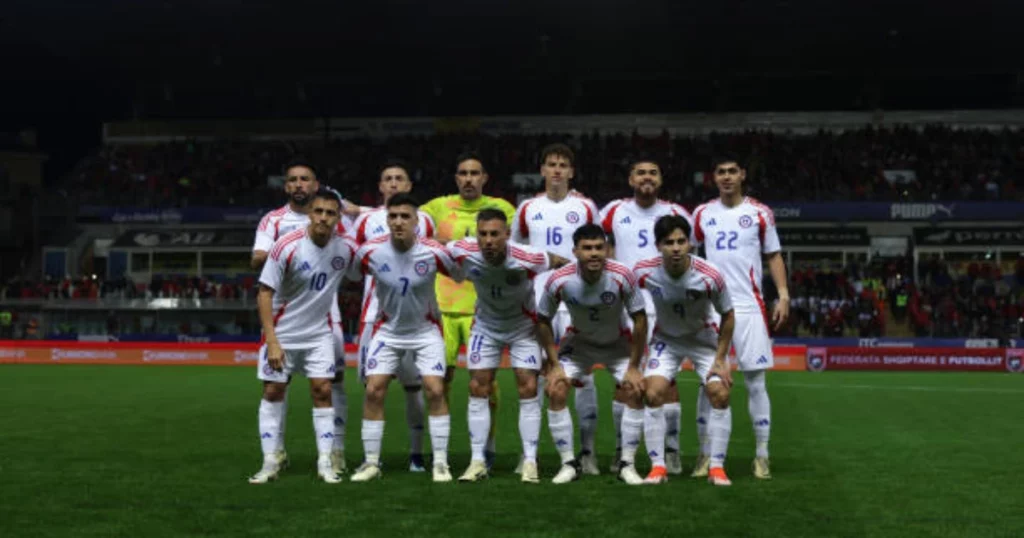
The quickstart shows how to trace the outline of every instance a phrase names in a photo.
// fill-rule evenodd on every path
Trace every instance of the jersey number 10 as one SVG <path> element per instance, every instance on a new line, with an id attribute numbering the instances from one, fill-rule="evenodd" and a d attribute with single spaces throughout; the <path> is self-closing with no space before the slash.
<path id="1" fill-rule="evenodd" d="M 320 291 L 326 286 L 327 276 L 325 272 L 321 272 L 313 274 L 310 280 L 310 290 L 316 291 Z"/>

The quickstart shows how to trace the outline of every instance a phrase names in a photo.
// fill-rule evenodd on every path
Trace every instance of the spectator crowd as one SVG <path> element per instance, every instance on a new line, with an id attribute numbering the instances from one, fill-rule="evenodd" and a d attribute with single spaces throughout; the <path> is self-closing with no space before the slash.
<path id="1" fill-rule="evenodd" d="M 957 129 L 939 125 L 925 127 L 866 128 L 839 132 L 825 131 L 807 134 L 754 131 L 675 137 L 666 132 L 648 138 L 637 134 L 531 135 L 442 134 L 427 136 L 397 136 L 382 140 L 356 138 L 317 142 L 185 141 L 152 145 L 121 145 L 104 147 L 78 164 L 64 189 L 79 204 L 142 206 L 232 205 L 270 207 L 280 203 L 280 186 L 268 185 L 268 178 L 280 174 L 282 165 L 298 154 L 310 159 L 321 168 L 321 176 L 351 199 L 370 206 L 376 204 L 376 174 L 381 163 L 394 156 L 408 161 L 418 194 L 425 198 L 450 192 L 455 155 L 470 149 L 480 152 L 493 179 L 487 187 L 489 194 L 515 200 L 517 195 L 536 191 L 536 186 L 512 184 L 512 174 L 538 172 L 538 150 L 548 143 L 562 140 L 577 151 L 576 188 L 602 203 L 629 193 L 624 180 L 629 159 L 639 154 L 655 155 L 666 169 L 665 197 L 690 206 L 717 195 L 708 169 L 714 154 L 731 151 L 748 159 L 748 189 L 764 201 L 897 200 L 1024 200 L 1024 191 L 1019 186 L 1024 160 L 1024 130 Z"/>

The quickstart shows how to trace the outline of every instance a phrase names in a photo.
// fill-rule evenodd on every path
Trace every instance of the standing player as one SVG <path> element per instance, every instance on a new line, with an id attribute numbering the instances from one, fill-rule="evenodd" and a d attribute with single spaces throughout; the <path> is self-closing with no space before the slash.
<path id="1" fill-rule="evenodd" d="M 523 482 L 538 483 L 539 477 L 536 460 L 541 418 L 541 404 L 537 391 L 537 377 L 542 357 L 536 338 L 536 300 L 534 296 L 533 279 L 552 265 L 563 264 L 566 260 L 525 247 L 508 244 L 509 231 L 506 214 L 496 209 L 484 209 L 478 214 L 476 240 L 463 239 L 455 243 L 451 250 L 459 268 L 457 279 L 471 281 L 479 298 L 471 334 L 467 363 L 471 374 L 468 418 L 471 449 L 471 463 L 459 480 L 469 482 L 486 478 L 488 470 L 485 460 L 485 441 L 490 430 L 491 417 L 488 402 L 503 349 L 507 346 L 517 382 L 519 397 L 519 427 L 524 457 L 521 477 Z"/>
<path id="2" fill-rule="evenodd" d="M 363 411 L 362 436 L 366 460 L 351 477 L 353 481 L 364 482 L 381 476 L 380 457 L 384 423 L 384 403 L 389 381 L 400 370 L 402 361 L 414 361 L 421 376 L 430 416 L 428 420 L 433 452 L 433 482 L 448 482 L 452 480 L 448 464 L 448 442 L 450 430 L 450 417 L 447 402 L 444 397 L 445 351 L 435 293 L 435 275 L 440 274 L 450 275 L 455 268 L 455 263 L 446 249 L 435 241 L 416 237 L 415 230 L 418 221 L 416 201 L 407 194 L 395 194 L 387 203 L 387 219 L 390 235 L 371 240 L 360 247 L 355 260 L 362 275 L 374 276 L 377 296 L 380 304 L 366 362 L 366 393 Z"/>
<path id="3" fill-rule="evenodd" d="M 540 156 L 541 174 L 545 180 L 545 192 L 520 204 L 516 211 L 512 234 L 513 240 L 519 243 L 528 244 L 539 250 L 551 252 L 568 259 L 573 259 L 573 245 L 569 242 L 575 231 L 583 225 L 598 223 L 599 213 L 595 203 L 568 187 L 574 176 L 574 152 L 564 144 L 551 144 L 543 149 Z M 576 381 L 579 385 L 576 392 L 576 408 L 580 426 L 581 446 L 580 463 L 584 473 L 595 475 L 599 473 L 595 449 L 595 439 L 598 413 L 597 396 L 593 376 L 590 372 Z M 556 340 L 562 338 L 568 326 L 568 311 L 563 304 L 553 316 L 552 324 Z M 539 299 L 549 276 L 550 272 L 535 279 L 535 293 Z"/>
<path id="4" fill-rule="evenodd" d="M 710 460 L 709 480 L 712 484 L 726 486 L 731 484 L 723 468 L 731 430 L 731 410 L 729 406 L 729 390 L 732 382 L 727 357 L 734 330 L 735 320 L 725 281 L 715 265 L 689 254 L 690 223 L 684 217 L 673 215 L 660 218 L 654 226 L 654 238 L 661 255 L 637 263 L 634 270 L 639 286 L 648 291 L 658 314 L 658 324 L 650 341 L 649 356 L 645 370 L 647 408 L 645 412 L 645 442 L 653 467 L 645 482 L 660 483 L 667 480 L 665 449 L 666 422 L 663 406 L 670 395 L 677 392 L 672 385 L 683 361 L 689 357 L 712 406 L 707 426 L 710 440 Z M 721 319 L 720 333 L 717 323 Z"/>
<path id="5" fill-rule="evenodd" d="M 295 230 L 306 227 L 310 221 L 308 214 L 311 200 L 321 187 L 312 163 L 301 160 L 293 160 L 284 166 L 285 180 L 284 190 L 289 199 L 287 204 L 266 214 L 260 221 L 256 234 L 251 263 L 253 270 L 261 271 L 273 244 L 285 235 Z M 330 324 L 335 344 L 334 356 L 337 363 L 337 372 L 331 387 L 333 407 L 335 411 L 334 446 L 332 457 L 336 473 L 343 473 L 346 467 L 344 453 L 345 425 L 347 421 L 347 398 L 344 388 L 344 341 L 340 310 L 337 297 L 330 311 Z M 281 429 L 276 437 L 279 441 L 278 457 L 282 466 L 287 466 L 287 457 L 284 445 L 284 433 L 287 411 L 287 395 L 274 412 L 279 412 Z M 343 211 L 348 214 L 358 214 L 359 208 L 342 199 Z M 347 232 L 344 222 L 345 216 L 340 216 L 337 225 L 339 233 Z"/>
<path id="6" fill-rule="evenodd" d="M 476 235 L 477 214 L 485 208 L 495 208 L 501 211 L 511 220 L 516 210 L 507 200 L 483 195 L 482 190 L 489 178 L 480 156 L 471 151 L 459 155 L 456 159 L 455 181 L 459 191 L 457 194 L 438 197 L 421 206 L 421 210 L 429 215 L 437 225 L 435 237 L 442 244 Z M 446 353 L 445 397 L 447 398 L 457 365 L 460 346 L 468 345 L 476 300 L 476 292 L 470 282 L 458 283 L 445 276 L 439 276 L 435 285 L 443 322 Z M 492 461 L 495 450 L 494 428 L 492 423 L 487 449 L 488 461 Z M 495 413 L 498 403 L 496 384 L 490 400 L 491 412 Z"/>
<path id="7" fill-rule="evenodd" d="M 595 364 L 603 363 L 622 387 L 627 406 L 622 421 L 623 446 L 618 478 L 632 485 L 644 483 L 634 467 L 634 457 L 640 442 L 643 425 L 643 379 L 639 369 L 646 345 L 647 322 L 643 298 L 636 290 L 636 282 L 632 271 L 621 263 L 607 259 L 607 243 L 604 231 L 597 224 L 587 224 L 577 229 L 573 235 L 575 262 L 554 272 L 545 286 L 538 308 L 538 339 L 547 354 L 545 371 L 549 401 L 549 427 L 563 464 L 552 482 L 559 484 L 578 479 L 582 471 L 573 451 L 573 424 L 566 406 L 570 382 L 577 382 L 590 372 Z M 557 348 L 553 336 L 551 321 L 561 303 L 567 304 L 571 325 Z M 628 312 L 637 336 L 631 339 L 625 316 Z"/>
<path id="8" fill-rule="evenodd" d="M 736 328 L 733 341 L 739 367 L 743 374 L 748 393 L 748 405 L 756 441 L 756 455 L 752 466 L 755 478 L 770 479 L 768 444 L 770 433 L 770 403 L 765 384 L 765 371 L 774 365 L 771 341 L 769 337 L 767 312 L 760 288 L 762 280 L 762 255 L 767 260 L 769 271 L 779 294 L 779 300 L 774 309 L 773 318 L 776 330 L 786 322 L 789 312 L 789 298 L 786 270 L 772 210 L 754 199 L 743 195 L 742 185 L 747 174 L 736 156 L 727 156 L 714 160 L 714 178 L 719 190 L 720 197 L 698 207 L 694 219 L 694 243 L 704 244 L 707 259 L 722 269 L 735 308 Z M 708 468 L 705 452 L 699 459 L 693 476 L 701 476 Z"/>
<path id="9" fill-rule="evenodd" d="M 650 158 L 640 157 L 630 164 L 629 184 L 634 190 L 634 197 L 610 202 L 601 212 L 602 226 L 613 246 L 611 257 L 632 268 L 638 261 L 655 257 L 659 251 L 654 239 L 655 221 L 662 216 L 679 215 L 690 221 L 692 216 L 685 209 L 677 204 L 658 199 L 658 194 L 663 182 L 662 170 L 657 162 Z M 664 414 L 667 425 L 666 439 L 667 449 L 665 456 L 668 472 L 679 475 L 682 471 L 679 448 L 679 436 L 681 417 L 678 388 L 673 377 L 671 381 L 673 387 L 664 406 Z M 621 398 L 617 397 L 613 404 L 613 421 L 617 442 L 617 454 L 621 448 L 620 426 L 624 408 Z M 657 315 L 649 293 L 642 289 L 647 307 L 648 327 L 653 331 L 657 324 Z M 617 455 L 612 464 L 616 466 L 619 460 Z"/>
<path id="10" fill-rule="evenodd" d="M 341 198 L 334 191 L 320 191 L 312 196 L 310 225 L 287 234 L 273 244 L 259 280 L 258 310 L 265 342 L 259 353 L 258 378 L 264 381 L 263 397 L 259 410 L 259 426 L 264 459 L 262 469 L 249 479 L 250 483 L 263 483 L 276 479 L 282 465 L 278 455 L 282 415 L 280 411 L 292 373 L 301 371 L 309 378 L 314 407 L 313 420 L 318 452 L 317 475 L 328 483 L 341 482 L 341 476 L 333 469 L 334 412 L 331 408 L 331 383 L 336 371 L 330 313 L 332 304 L 336 304 L 339 284 L 353 262 L 355 245 L 336 231 L 341 209 Z"/>
<path id="11" fill-rule="evenodd" d="M 389 234 L 386 205 L 392 196 L 412 191 L 412 183 L 406 166 L 397 160 L 385 164 L 380 174 L 379 189 L 385 205 L 361 214 L 353 225 L 355 241 L 360 246 L 374 239 Z M 398 377 L 406 392 L 406 417 L 409 430 L 410 450 L 409 470 L 415 472 L 426 471 L 422 453 L 424 422 L 424 403 L 420 383 L 419 373 L 412 361 L 405 361 L 399 370 Z M 360 362 L 359 371 L 361 381 L 365 382 L 365 362 L 379 307 L 373 277 L 365 277 L 364 296 L 360 322 Z M 415 230 L 418 237 L 433 237 L 434 223 L 426 213 L 419 211 Z"/>

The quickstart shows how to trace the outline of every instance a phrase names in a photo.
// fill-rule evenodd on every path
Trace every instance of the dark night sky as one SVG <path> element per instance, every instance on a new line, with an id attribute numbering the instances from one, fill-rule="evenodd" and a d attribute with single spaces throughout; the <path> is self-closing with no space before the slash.
<path id="1" fill-rule="evenodd" d="M 651 0 L 570 2 L 537 0 L 332 3 L 326 8 L 295 1 L 189 0 L 142 1 L 6 0 L 0 14 L 0 60 L 3 64 L 0 131 L 39 127 L 45 146 L 95 134 L 100 121 L 134 117 L 220 117 L 657 112 L 728 110 L 1005 107 L 1022 105 L 1024 52 L 1018 29 L 1024 10 L 1021 2 L 920 2 L 776 0 L 722 1 Z"/>

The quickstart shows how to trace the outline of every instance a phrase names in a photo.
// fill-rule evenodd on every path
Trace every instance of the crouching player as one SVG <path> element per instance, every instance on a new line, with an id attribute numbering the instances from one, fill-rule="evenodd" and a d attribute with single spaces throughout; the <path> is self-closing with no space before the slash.
<path id="1" fill-rule="evenodd" d="M 710 469 L 707 480 L 714 485 L 727 486 L 731 484 L 723 468 L 731 430 L 731 410 L 729 406 L 729 393 L 732 382 L 727 357 L 735 326 L 733 307 L 722 275 L 713 264 L 691 254 L 688 240 L 691 230 L 689 222 L 681 216 L 664 216 L 657 221 L 654 228 L 655 240 L 661 256 L 638 262 L 634 269 L 639 287 L 649 291 L 656 309 L 658 322 L 651 339 L 645 373 L 647 407 L 644 416 L 645 441 L 653 467 L 645 482 L 658 483 L 667 481 L 665 462 L 665 440 L 666 426 L 663 407 L 673 389 L 671 385 L 685 357 L 689 357 L 711 403 L 708 430 L 710 446 Z M 714 322 L 721 315 L 721 328 Z"/>
<path id="2" fill-rule="evenodd" d="M 332 466 L 331 454 L 334 441 L 334 416 L 331 385 L 336 373 L 335 349 L 329 315 L 338 293 L 338 286 L 354 260 L 355 245 L 336 231 L 342 205 L 341 197 L 335 191 L 321 190 L 314 195 L 309 212 L 309 225 L 282 236 L 271 248 L 259 280 L 258 309 L 265 342 L 259 352 L 258 377 L 264 382 L 263 397 L 259 410 L 259 428 L 264 461 L 261 470 L 249 479 L 250 483 L 263 483 L 276 479 L 281 468 L 281 462 L 276 455 L 286 389 L 293 372 L 302 372 L 309 379 L 313 402 L 313 422 L 318 452 L 317 476 L 328 483 L 339 483 L 342 477 Z"/>
<path id="3" fill-rule="evenodd" d="M 579 387 L 584 377 L 590 374 L 595 364 L 604 364 L 622 390 L 626 406 L 622 422 L 622 448 L 619 478 L 632 486 L 643 483 L 634 466 L 634 457 L 639 445 L 643 428 L 643 380 L 639 365 L 644 353 L 647 321 L 643 296 L 637 290 L 635 277 L 630 269 L 621 263 L 608 259 L 608 245 L 604 231 L 597 224 L 586 224 L 573 233 L 575 262 L 555 271 L 549 279 L 538 302 L 538 338 L 547 355 L 544 369 L 549 400 L 549 427 L 563 464 L 552 482 L 559 484 L 578 479 L 582 471 L 573 451 L 573 423 L 566 406 L 570 382 Z M 550 322 L 561 302 L 567 306 L 571 324 L 557 349 Z M 631 318 L 637 337 L 631 339 L 625 316 L 627 312 Z"/>

